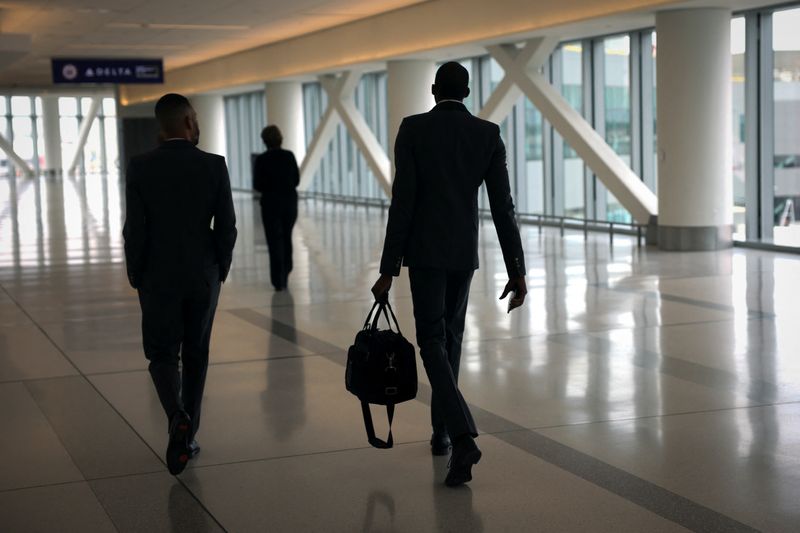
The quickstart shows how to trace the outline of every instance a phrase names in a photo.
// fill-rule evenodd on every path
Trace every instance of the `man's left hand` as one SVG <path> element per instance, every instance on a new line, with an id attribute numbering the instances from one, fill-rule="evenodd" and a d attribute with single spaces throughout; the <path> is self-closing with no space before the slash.
<path id="1" fill-rule="evenodd" d="M 388 294 L 393 282 L 393 277 L 389 275 L 382 274 L 373 286 L 371 290 L 374 296 L 376 301 L 383 302 L 388 302 Z"/>

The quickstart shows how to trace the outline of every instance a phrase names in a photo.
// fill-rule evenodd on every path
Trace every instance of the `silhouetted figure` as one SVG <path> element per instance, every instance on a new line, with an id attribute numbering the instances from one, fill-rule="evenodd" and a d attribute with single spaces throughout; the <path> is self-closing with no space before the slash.
<path id="1" fill-rule="evenodd" d="M 221 285 L 228 275 L 237 234 L 230 182 L 224 157 L 198 150 L 199 130 L 196 113 L 186 98 L 176 94 L 167 94 L 158 101 L 155 110 L 163 141 L 157 149 L 134 158 L 130 161 L 126 177 L 126 196 L 127 210 L 124 234 L 128 277 L 131 285 L 138 290 L 142 314 L 143 345 L 152 379 L 169 422 L 168 466 L 171 473 L 178 474 L 184 469 L 188 460 L 200 451 L 194 437 L 199 427 L 201 404 L 207 371 L 210 336 Z"/>
<path id="2" fill-rule="evenodd" d="M 459 63 L 449 62 L 439 67 L 432 90 L 437 104 L 430 112 L 405 118 L 400 127 L 395 144 L 395 176 L 379 278 L 372 290 L 377 300 L 387 298 L 393 276 L 398 276 L 402 265 L 408 265 L 418 343 L 421 356 L 433 391 L 431 415 L 433 430 L 431 442 L 433 455 L 447 455 L 452 441 L 453 452 L 446 484 L 453 487 L 471 480 L 471 468 L 482 456 L 474 441 L 477 431 L 469 409 L 457 386 L 462 340 L 470 285 L 474 270 L 478 268 L 478 195 L 481 184 L 486 183 L 492 215 L 500 242 L 509 278 L 501 299 L 514 291 L 508 311 L 523 304 L 526 293 L 524 257 L 509 186 L 505 148 L 497 125 L 472 116 L 462 102 L 469 94 L 469 73 Z"/>
<path id="3" fill-rule="evenodd" d="M 292 151 L 281 149 L 283 139 L 279 127 L 270 124 L 262 132 L 261 137 L 268 149 L 255 159 L 253 171 L 254 189 L 261 193 L 261 212 L 270 258 L 270 272 L 272 285 L 279 291 L 286 288 L 289 274 L 293 268 L 292 231 L 297 218 L 298 208 L 298 198 L 296 190 L 299 183 L 299 169 Z"/>

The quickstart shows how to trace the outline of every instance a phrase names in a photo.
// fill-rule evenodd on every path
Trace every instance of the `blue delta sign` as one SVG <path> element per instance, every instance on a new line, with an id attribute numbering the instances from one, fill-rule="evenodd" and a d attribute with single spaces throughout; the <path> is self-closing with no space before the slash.
<path id="1" fill-rule="evenodd" d="M 162 59 L 92 59 L 82 58 L 78 59 L 60 58 L 52 58 L 52 69 L 53 83 L 59 84 L 163 84 L 164 80 Z"/>

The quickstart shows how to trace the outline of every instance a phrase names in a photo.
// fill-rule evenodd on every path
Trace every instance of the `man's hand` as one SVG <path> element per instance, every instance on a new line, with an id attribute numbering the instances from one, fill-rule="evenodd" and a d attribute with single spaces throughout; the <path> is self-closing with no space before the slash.
<path id="1" fill-rule="evenodd" d="M 527 292 L 526 282 L 524 276 L 520 276 L 509 280 L 505 287 L 503 292 L 500 297 L 501 300 L 505 298 L 509 293 L 513 292 L 514 296 L 509 300 L 508 311 L 510 313 L 514 309 L 523 305 Z"/>
<path id="2" fill-rule="evenodd" d="M 388 302 L 388 294 L 393 282 L 393 277 L 389 275 L 382 274 L 371 289 L 376 301 L 383 302 Z"/>

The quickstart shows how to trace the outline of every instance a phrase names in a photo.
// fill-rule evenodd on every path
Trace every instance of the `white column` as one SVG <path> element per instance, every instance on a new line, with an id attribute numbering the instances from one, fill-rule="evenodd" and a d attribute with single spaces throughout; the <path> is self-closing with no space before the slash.
<path id="1" fill-rule="evenodd" d="M 216 154 L 226 156 L 226 145 L 225 122 L 224 103 L 222 95 L 196 95 L 190 97 L 190 102 L 197 113 L 200 130 L 200 138 L 198 147 L 207 152 Z"/>
<path id="2" fill-rule="evenodd" d="M 267 124 L 275 125 L 281 130 L 283 137 L 283 148 L 292 151 L 300 165 L 306 153 L 304 126 L 303 99 L 302 84 L 298 82 L 268 82 L 265 89 L 267 117 Z"/>
<path id="3" fill-rule="evenodd" d="M 388 150 L 390 159 L 394 165 L 394 144 L 400 124 L 404 117 L 429 111 L 435 104 L 431 91 L 436 72 L 436 65 L 434 61 L 414 60 L 388 61 L 387 68 L 387 95 L 388 117 Z"/>
<path id="4" fill-rule="evenodd" d="M 658 81 L 657 102 L 659 229 L 659 247 L 666 250 L 711 250 L 732 246 L 732 164 L 730 10 L 714 8 L 662 11 L 655 17 L 658 39 L 657 70 Z"/>
<path id="5" fill-rule="evenodd" d="M 43 172 L 48 175 L 61 175 L 63 172 L 63 167 L 61 147 L 60 120 L 57 96 L 42 96 L 43 126 L 43 130 L 42 134 L 44 139 L 45 163 Z"/>

